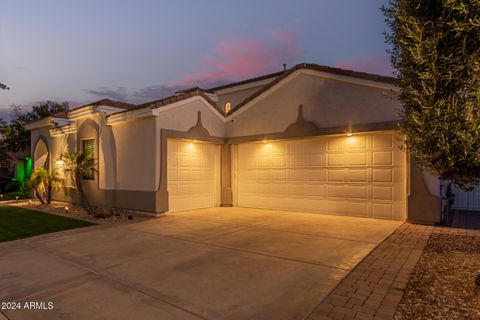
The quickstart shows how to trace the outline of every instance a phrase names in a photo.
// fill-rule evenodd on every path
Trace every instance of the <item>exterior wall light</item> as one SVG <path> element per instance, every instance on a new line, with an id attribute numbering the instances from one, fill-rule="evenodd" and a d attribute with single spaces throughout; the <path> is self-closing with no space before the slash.
<path id="1" fill-rule="evenodd" d="M 261 142 L 265 143 L 269 142 L 265 139 Z"/>
<path id="2" fill-rule="evenodd" d="M 226 102 L 225 105 L 225 109 L 224 109 L 226 114 L 228 114 L 231 110 L 231 102 Z"/>
<path id="3" fill-rule="evenodd" d="M 69 213 L 69 208 L 70 207 L 66 206 L 64 208 L 64 213 L 67 214 Z"/>
<path id="4" fill-rule="evenodd" d="M 60 166 L 64 165 L 64 161 L 59 159 L 60 160 L 56 160 L 56 165 L 58 166 Z"/>
<path id="5" fill-rule="evenodd" d="M 349 132 L 345 135 L 347 135 L 349 137 L 353 136 L 353 133 Z"/>

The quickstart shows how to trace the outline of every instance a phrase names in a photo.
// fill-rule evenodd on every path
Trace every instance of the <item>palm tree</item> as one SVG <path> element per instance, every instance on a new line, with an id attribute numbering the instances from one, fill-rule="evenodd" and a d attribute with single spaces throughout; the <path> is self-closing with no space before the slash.
<path id="1" fill-rule="evenodd" d="M 47 197 L 46 202 L 48 204 L 52 203 L 51 202 L 52 188 L 58 185 L 62 180 L 58 175 L 57 171 L 55 170 L 48 170 L 46 173 L 44 183 L 46 186 L 46 193 Z"/>
<path id="2" fill-rule="evenodd" d="M 60 183 L 62 179 L 58 177 L 58 173 L 54 170 L 47 170 L 42 167 L 35 170 L 32 174 L 30 180 L 30 186 L 34 189 L 36 196 L 42 204 L 50 204 L 51 200 L 52 188 Z M 42 195 L 42 190 L 45 194 L 46 198 L 46 201 Z"/>
<path id="3" fill-rule="evenodd" d="M 88 173 L 97 171 L 95 167 L 95 161 L 93 157 L 90 152 L 80 151 L 82 152 L 66 152 L 61 154 L 60 159 L 63 163 L 63 167 L 65 172 L 71 175 L 73 179 L 80 198 L 81 205 L 90 215 L 95 215 L 95 212 L 93 208 L 90 204 L 83 188 L 82 181 L 83 177 Z"/>
<path id="4" fill-rule="evenodd" d="M 42 167 L 37 169 L 32 173 L 30 180 L 30 184 L 34 191 L 36 196 L 41 203 L 41 204 L 45 204 L 46 203 L 43 197 L 41 192 L 42 192 L 41 188 L 44 187 L 44 183 L 47 172 L 45 168 Z"/>

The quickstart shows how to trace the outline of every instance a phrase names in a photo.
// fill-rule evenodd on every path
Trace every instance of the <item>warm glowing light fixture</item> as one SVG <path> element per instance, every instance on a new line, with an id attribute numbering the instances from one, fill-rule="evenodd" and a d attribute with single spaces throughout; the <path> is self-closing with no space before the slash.
<path id="1" fill-rule="evenodd" d="M 193 140 L 193 143 L 197 143 L 198 141 L 197 140 Z"/>
<path id="2" fill-rule="evenodd" d="M 60 159 L 58 160 L 56 160 L 56 165 L 60 166 L 64 165 L 64 161 Z"/>
<path id="3" fill-rule="evenodd" d="M 265 139 L 261 142 L 265 143 L 269 142 Z"/>
<path id="4" fill-rule="evenodd" d="M 225 105 L 225 109 L 224 107 L 225 113 L 229 113 L 231 110 L 231 102 L 226 102 Z"/>
<path id="5" fill-rule="evenodd" d="M 353 133 L 349 132 L 345 135 L 347 135 L 349 137 L 353 136 Z"/>

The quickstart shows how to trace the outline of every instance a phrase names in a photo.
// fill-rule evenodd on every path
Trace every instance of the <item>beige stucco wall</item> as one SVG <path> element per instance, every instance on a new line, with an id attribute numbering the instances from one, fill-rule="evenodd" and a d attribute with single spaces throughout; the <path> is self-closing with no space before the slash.
<path id="1" fill-rule="evenodd" d="M 113 189 L 147 191 L 152 191 L 156 190 L 155 185 L 155 164 L 157 160 L 155 155 L 157 147 L 156 142 L 155 119 L 152 117 L 111 126 L 112 135 L 110 141 L 112 148 L 112 154 L 114 151 L 116 161 L 109 164 L 115 166 L 114 170 L 116 175 L 112 185 Z"/>
<path id="2" fill-rule="evenodd" d="M 230 102 L 232 107 L 232 108 L 238 104 L 246 98 L 253 94 L 257 91 L 263 87 L 263 85 L 261 86 L 257 86 L 250 88 L 242 90 L 235 91 L 229 92 L 225 89 L 226 93 L 222 93 L 222 91 L 221 90 L 218 94 L 217 92 L 219 98 L 218 105 L 223 111 L 226 102 Z"/>
<path id="3" fill-rule="evenodd" d="M 304 117 L 307 121 L 312 121 L 319 127 L 332 127 L 359 124 L 392 121 L 399 119 L 397 109 L 399 103 L 387 95 L 387 90 L 335 80 L 323 78 L 318 76 L 300 73 L 297 77 L 287 82 L 275 91 L 252 107 L 247 109 L 237 116 L 233 115 L 235 122 L 227 123 L 227 133 L 229 137 L 282 132 L 297 118 L 299 104 L 303 105 Z"/>
<path id="4" fill-rule="evenodd" d="M 82 180 L 86 192 L 93 205 L 108 206 L 114 205 L 116 198 L 115 194 L 111 192 L 112 189 L 129 191 L 134 189 L 136 192 L 149 191 L 154 193 L 150 197 L 155 198 L 155 156 L 156 143 L 155 132 L 155 122 L 154 117 L 112 126 L 105 125 L 105 119 L 103 114 L 97 114 L 74 121 L 78 133 L 50 136 L 48 127 L 31 130 L 32 144 L 32 154 L 34 154 L 37 141 L 42 136 L 47 142 L 49 153 L 49 166 L 53 169 L 57 169 L 66 186 L 67 194 L 62 190 L 55 190 L 54 199 L 61 200 L 76 200 L 71 178 L 63 172 L 62 167 L 56 164 L 56 160 L 60 158 L 62 152 L 80 150 L 82 140 L 92 138 L 96 140 L 95 158 L 97 159 L 97 173 L 94 180 Z M 145 196 L 138 193 L 138 197 Z M 154 207 L 153 203 L 150 207 Z"/>

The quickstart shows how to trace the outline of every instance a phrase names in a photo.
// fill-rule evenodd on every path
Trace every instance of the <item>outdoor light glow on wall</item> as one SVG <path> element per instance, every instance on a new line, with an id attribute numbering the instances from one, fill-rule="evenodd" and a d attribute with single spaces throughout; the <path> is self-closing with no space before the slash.
<path id="1" fill-rule="evenodd" d="M 353 133 L 349 132 L 345 135 L 347 135 L 349 137 L 353 136 Z"/>
<path id="2" fill-rule="evenodd" d="M 356 144 L 357 142 L 357 137 L 353 136 L 353 134 L 351 133 L 349 134 L 348 134 L 346 139 L 347 143 L 347 144 L 352 145 Z"/>

